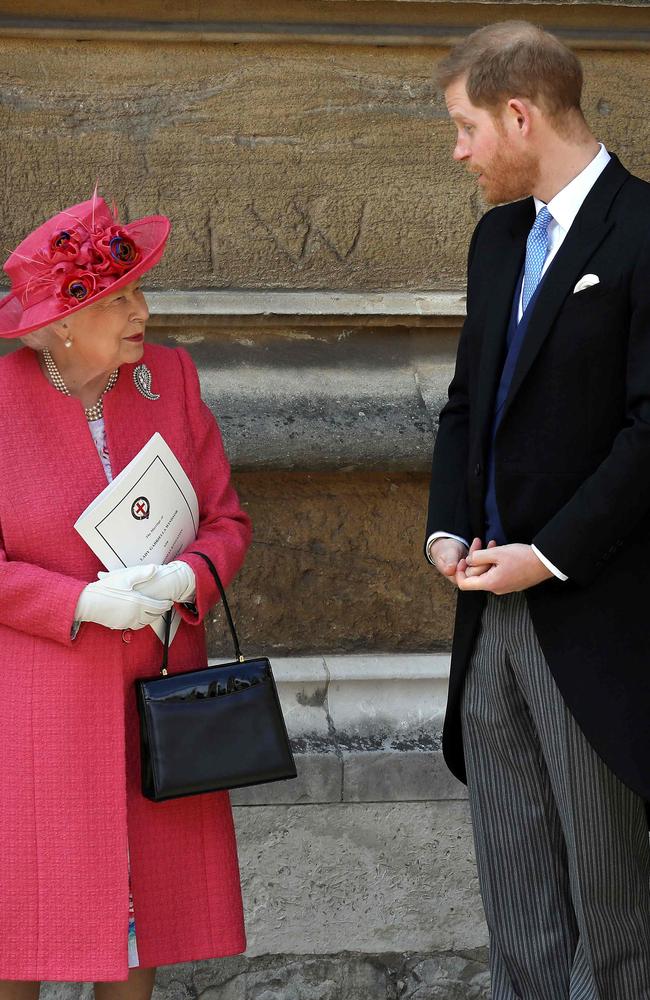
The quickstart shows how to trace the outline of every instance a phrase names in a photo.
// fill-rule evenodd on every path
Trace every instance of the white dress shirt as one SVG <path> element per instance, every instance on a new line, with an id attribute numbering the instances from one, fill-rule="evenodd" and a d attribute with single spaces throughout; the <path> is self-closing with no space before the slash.
<path id="1" fill-rule="evenodd" d="M 599 152 L 581 172 L 550 200 L 546 206 L 552 217 L 548 227 L 549 241 L 549 249 L 543 268 L 542 275 L 546 272 L 557 253 L 586 198 L 596 181 L 611 159 L 610 155 L 601 142 Z M 431 545 L 437 538 L 446 537 L 455 539 L 469 549 L 468 540 L 444 531 L 436 531 L 428 537 L 426 547 L 426 556 L 433 563 L 430 552 Z M 545 557 L 536 546 L 532 544 L 532 549 L 545 566 L 559 579 L 565 581 L 569 578 Z M 523 317 L 523 282 L 522 284 L 518 313 L 518 322 Z M 537 215 L 545 203 L 535 197 L 534 202 Z"/>

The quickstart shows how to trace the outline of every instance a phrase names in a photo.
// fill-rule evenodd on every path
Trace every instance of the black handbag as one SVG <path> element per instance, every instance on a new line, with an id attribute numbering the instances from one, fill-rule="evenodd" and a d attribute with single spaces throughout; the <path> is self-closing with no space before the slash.
<path id="1" fill-rule="evenodd" d="M 247 660 L 243 657 L 223 586 L 211 560 L 204 553 L 194 553 L 205 560 L 213 575 L 220 593 L 234 645 L 236 661 L 168 675 L 167 669 L 171 612 L 167 615 L 161 676 L 135 681 L 140 720 L 142 795 L 155 802 L 197 794 L 293 778 L 297 773 L 270 663 L 266 656 Z"/>

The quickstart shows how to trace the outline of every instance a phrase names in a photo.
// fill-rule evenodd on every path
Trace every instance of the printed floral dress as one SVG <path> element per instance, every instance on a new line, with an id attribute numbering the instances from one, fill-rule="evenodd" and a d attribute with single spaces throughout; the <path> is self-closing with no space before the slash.
<path id="1" fill-rule="evenodd" d="M 109 483 L 112 481 L 113 477 L 107 445 L 104 418 L 92 421 L 88 425 Z M 129 909 L 128 932 L 128 962 L 129 968 L 139 967 L 139 962 L 136 937 L 134 906 L 130 883 L 130 872 L 129 874 Z"/>

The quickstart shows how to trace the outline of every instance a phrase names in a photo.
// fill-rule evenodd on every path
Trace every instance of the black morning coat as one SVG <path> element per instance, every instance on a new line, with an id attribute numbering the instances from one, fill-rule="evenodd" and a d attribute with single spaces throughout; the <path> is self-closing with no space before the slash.
<path id="1" fill-rule="evenodd" d="M 632 176 L 613 156 L 587 197 L 545 277 L 516 366 L 494 444 L 496 497 L 507 541 L 533 544 L 570 579 L 566 583 L 554 578 L 524 591 L 537 635 L 563 699 L 594 748 L 621 780 L 650 801 L 650 184 Z M 448 400 L 442 411 L 434 452 L 426 538 L 436 530 L 483 540 L 487 453 L 495 394 L 503 365 L 506 334 L 516 284 L 524 264 L 526 238 L 536 215 L 532 198 L 490 210 L 477 225 L 469 249 L 467 311 Z M 458 779 L 465 780 L 459 707 L 464 678 L 477 635 L 486 594 L 459 591 L 443 747 L 446 762 Z M 584 274 L 597 275 L 600 283 L 574 294 L 573 288 Z"/>

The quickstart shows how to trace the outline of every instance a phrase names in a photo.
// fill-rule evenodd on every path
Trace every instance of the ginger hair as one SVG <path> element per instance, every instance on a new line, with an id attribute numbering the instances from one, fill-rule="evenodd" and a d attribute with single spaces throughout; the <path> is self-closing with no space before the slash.
<path id="1" fill-rule="evenodd" d="M 464 78 L 467 94 L 473 105 L 486 109 L 496 116 L 501 106 L 512 98 L 528 99 L 545 113 L 560 132 L 570 120 L 584 122 L 581 107 L 583 76 L 581 64 L 573 52 L 552 34 L 528 22 L 511 20 L 486 26 L 473 32 L 453 49 L 436 67 L 436 82 L 443 91 L 454 82 Z"/>

